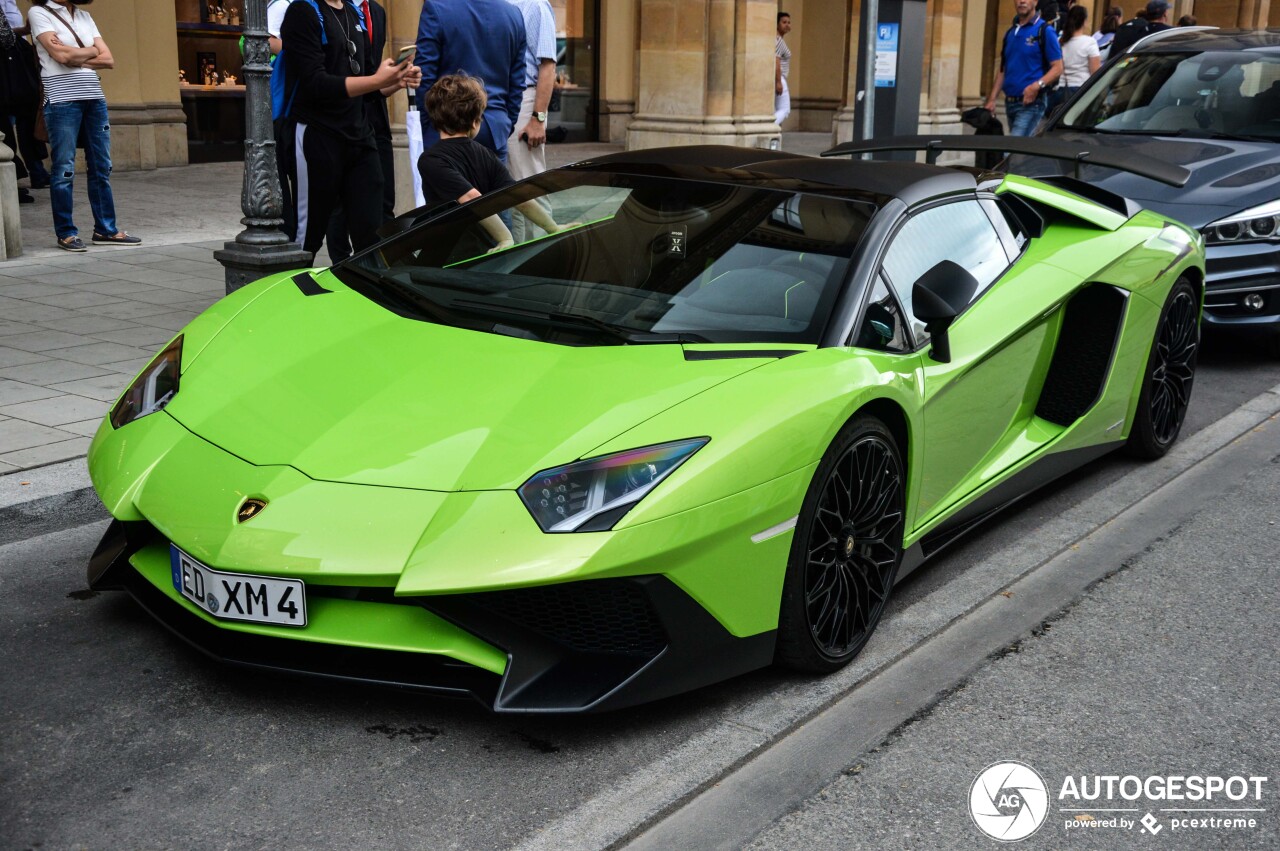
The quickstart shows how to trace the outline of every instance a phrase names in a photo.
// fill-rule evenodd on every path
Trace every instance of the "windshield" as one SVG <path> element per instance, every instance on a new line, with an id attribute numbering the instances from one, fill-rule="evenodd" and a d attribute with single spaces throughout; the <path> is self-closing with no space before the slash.
<path id="1" fill-rule="evenodd" d="M 1222 51 L 1197 54 L 1175 53 L 1144 53 L 1125 57 L 1108 67 L 1100 78 L 1065 113 L 1058 127 L 1068 129 L 1153 135 L 1226 136 L 1280 140 L 1280 54 Z"/>
<path id="2" fill-rule="evenodd" d="M 335 267 L 335 274 L 355 289 L 408 317 L 570 345 L 664 342 L 818 342 L 856 246 L 874 207 L 864 202 L 747 186 L 595 172 L 550 172 L 451 211 Z"/>

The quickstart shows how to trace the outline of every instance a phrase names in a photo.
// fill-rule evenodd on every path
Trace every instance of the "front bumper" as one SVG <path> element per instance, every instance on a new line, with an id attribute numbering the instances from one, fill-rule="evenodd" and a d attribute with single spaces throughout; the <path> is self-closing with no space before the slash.
<path id="1" fill-rule="evenodd" d="M 1203 321 L 1206 326 L 1249 336 L 1280 336 L 1280 244 L 1265 242 L 1206 246 L 1206 267 L 1207 277 Z M 1244 301 L 1249 294 L 1258 294 L 1263 300 L 1262 308 L 1252 309 L 1245 306 Z"/>
<path id="2" fill-rule="evenodd" d="M 94 590 L 123 589 L 167 628 L 208 657 L 225 663 L 262 670 L 376 684 L 443 695 L 472 697 L 500 713 L 609 711 L 669 696 L 768 665 L 773 657 L 775 632 L 734 638 L 710 614 L 666 577 L 655 575 L 593 580 L 521 589 L 438 596 L 396 597 L 392 588 L 308 585 L 311 619 L 305 636 L 287 627 L 229 625 L 212 618 L 183 598 L 169 582 L 168 543 L 150 523 L 113 521 L 89 563 L 89 584 Z"/>
<path id="3" fill-rule="evenodd" d="M 765 666 L 772 661 L 781 588 L 791 537 L 783 534 L 758 543 L 751 536 L 796 513 L 813 470 L 807 467 L 753 488 L 658 519 L 607 532 L 555 535 L 543 534 L 513 491 L 434 492 L 316 480 L 285 464 L 256 466 L 204 440 L 161 411 L 116 430 L 104 422 L 89 451 L 89 467 L 95 488 L 115 520 L 89 568 L 90 587 L 126 589 L 169 628 L 210 656 L 236 664 L 475 697 L 500 712 L 578 712 L 614 709 L 667 696 Z M 213 569 L 302 580 L 307 588 L 308 623 L 303 629 L 217 619 L 187 601 L 173 586 L 169 554 L 171 543 Z M 237 509 L 250 496 L 268 505 L 246 522 L 237 522 Z"/>

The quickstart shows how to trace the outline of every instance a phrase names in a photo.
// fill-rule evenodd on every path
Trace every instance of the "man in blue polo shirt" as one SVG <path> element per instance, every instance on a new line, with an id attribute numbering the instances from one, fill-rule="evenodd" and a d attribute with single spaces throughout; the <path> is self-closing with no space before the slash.
<path id="1" fill-rule="evenodd" d="M 1063 70 L 1062 53 L 1056 31 L 1037 14 L 1035 0 L 1015 0 L 1017 16 L 1004 38 L 999 66 L 993 87 L 984 107 L 994 113 L 997 98 L 1003 90 L 1009 126 L 1009 136 L 1030 136 L 1045 114 L 1048 96 Z"/>

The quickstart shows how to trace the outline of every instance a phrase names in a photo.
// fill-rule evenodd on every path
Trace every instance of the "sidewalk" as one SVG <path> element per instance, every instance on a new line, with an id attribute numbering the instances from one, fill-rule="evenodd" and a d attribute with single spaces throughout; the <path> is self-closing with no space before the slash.
<path id="1" fill-rule="evenodd" d="M 240 205 L 241 163 L 220 163 L 112 175 L 120 227 L 145 239 L 141 248 L 91 247 L 86 254 L 70 254 L 55 247 L 48 192 L 35 190 L 36 203 L 21 207 L 25 256 L 0 263 L 0 475 L 82 456 L 112 401 L 161 346 L 194 317 L 225 293 L 223 270 L 211 254 L 242 230 Z M 598 143 L 548 146 L 548 165 L 554 167 L 622 149 Z M 784 149 L 813 155 L 830 145 L 826 133 L 784 133 Z M 78 180 L 76 208 L 80 227 L 91 228 L 83 180 Z"/>

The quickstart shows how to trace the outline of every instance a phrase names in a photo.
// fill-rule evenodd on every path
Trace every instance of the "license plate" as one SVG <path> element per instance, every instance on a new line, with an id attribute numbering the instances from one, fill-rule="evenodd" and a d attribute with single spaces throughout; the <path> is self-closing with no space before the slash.
<path id="1" fill-rule="evenodd" d="M 171 544 L 172 585 L 189 601 L 216 618 L 297 627 L 304 627 L 307 621 L 304 584 L 301 580 L 284 579 L 219 571 L 204 565 Z"/>

